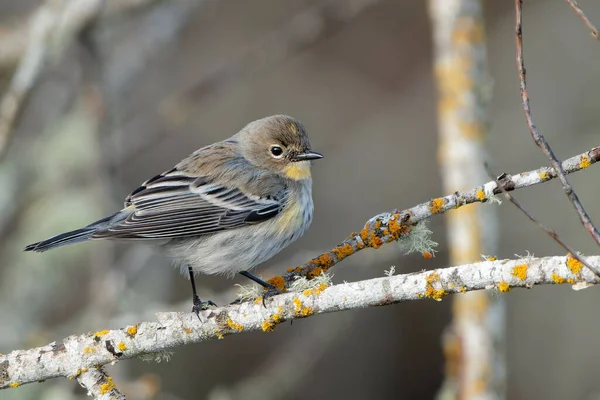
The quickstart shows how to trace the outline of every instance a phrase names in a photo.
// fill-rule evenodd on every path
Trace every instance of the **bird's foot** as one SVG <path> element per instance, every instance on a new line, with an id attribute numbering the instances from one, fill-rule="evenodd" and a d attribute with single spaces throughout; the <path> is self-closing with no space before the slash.
<path id="1" fill-rule="evenodd" d="M 283 294 L 283 292 L 276 287 L 272 285 L 267 286 L 269 287 L 265 287 L 265 292 L 262 297 L 262 299 L 263 307 L 267 307 L 265 303 L 266 299 L 270 298 L 276 295 Z"/>
<path id="2" fill-rule="evenodd" d="M 196 294 L 193 298 L 193 303 L 192 312 L 194 312 L 200 320 L 199 314 L 201 310 L 202 312 L 212 306 L 214 307 L 218 306 L 215 303 L 210 300 L 206 301 L 202 301 Z"/>

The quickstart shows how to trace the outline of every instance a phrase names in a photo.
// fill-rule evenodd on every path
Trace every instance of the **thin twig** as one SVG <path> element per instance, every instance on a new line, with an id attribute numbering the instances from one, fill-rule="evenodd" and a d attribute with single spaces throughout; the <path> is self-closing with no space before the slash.
<path id="1" fill-rule="evenodd" d="M 521 206 L 519 202 L 500 185 L 498 185 L 505 197 L 523 213 L 543 231 L 549 235 L 553 239 L 562 247 L 571 254 L 572 257 L 580 262 L 592 271 L 596 276 L 600 277 L 600 269 L 590 264 L 571 247 L 559 238 L 558 234 L 553 230 L 546 227 L 535 218 L 534 216 Z M 495 177 L 487 164 L 486 163 L 486 168 L 490 177 Z"/>
<path id="2" fill-rule="evenodd" d="M 570 256 L 541 258 L 529 257 L 513 260 L 487 261 L 415 273 L 389 276 L 351 283 L 329 286 L 318 286 L 312 289 L 274 296 L 263 306 L 262 302 L 249 302 L 203 311 L 198 319 L 194 313 L 157 313 L 158 322 L 144 322 L 121 329 L 100 331 L 93 334 L 74 335 L 42 347 L 25 350 L 16 350 L 0 356 L 0 390 L 58 377 L 77 377 L 84 370 L 137 357 L 160 359 L 168 358 L 171 350 L 184 345 L 222 338 L 228 335 L 254 331 L 271 332 L 279 323 L 321 314 L 370 307 L 383 306 L 408 301 L 431 299 L 438 301 L 450 294 L 486 289 L 495 289 L 501 292 L 507 292 L 516 287 L 530 288 L 536 285 L 570 283 L 579 288 L 600 283 L 600 279 Z M 600 256 L 589 256 L 588 261 L 600 264 Z"/>
<path id="3" fill-rule="evenodd" d="M 597 244 L 600 246 L 600 231 L 595 227 L 581 203 L 575 191 L 568 181 L 560 161 L 554 154 L 548 143 L 543 136 L 538 130 L 533 121 L 530 105 L 530 101 L 526 86 L 526 73 L 523 56 L 522 31 L 522 0 L 515 0 L 516 16 L 516 58 L 520 81 L 520 89 L 523 106 L 529 130 L 533 139 L 536 144 L 549 159 L 552 167 L 556 171 L 567 196 L 573 205 L 578 215 L 580 220 Z"/>
<path id="4" fill-rule="evenodd" d="M 583 11 L 578 5 L 576 0 L 565 0 L 567 4 L 571 7 L 577 16 L 581 19 L 591 32 L 591 34 L 596 40 L 600 40 L 600 34 L 595 26 L 587 17 Z"/>
<path id="5" fill-rule="evenodd" d="M 93 396 L 95 400 L 124 400 L 126 399 L 125 395 L 118 390 L 112 378 L 101 368 L 83 368 L 76 378 L 78 382 L 83 388 L 87 390 L 89 396 Z"/>
<path id="6" fill-rule="evenodd" d="M 289 286 L 300 276 L 310 279 L 321 274 L 344 259 L 368 247 L 377 249 L 386 243 L 392 242 L 410 233 L 412 226 L 431 217 L 472 203 L 489 201 L 493 195 L 502 193 L 496 182 L 492 181 L 483 185 L 464 191 L 458 192 L 426 202 L 402 211 L 396 210 L 376 215 L 370 219 L 359 233 L 354 233 L 330 251 L 324 253 L 301 266 L 288 269 L 284 275 L 272 278 L 268 281 L 282 290 Z M 508 191 L 531 186 L 542 183 L 557 177 L 557 169 L 546 167 L 512 176 L 505 174 L 500 181 L 502 188 Z M 586 168 L 600 160 L 600 146 L 589 151 L 568 159 L 562 163 L 562 170 L 566 173 L 572 173 Z"/>

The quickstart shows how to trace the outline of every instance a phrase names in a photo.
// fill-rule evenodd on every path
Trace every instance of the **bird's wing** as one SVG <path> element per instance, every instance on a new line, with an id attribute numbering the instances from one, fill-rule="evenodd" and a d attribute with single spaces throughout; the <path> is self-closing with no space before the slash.
<path id="1" fill-rule="evenodd" d="M 245 226 L 261 222 L 274 217 L 281 211 L 285 200 L 282 195 L 266 196 L 258 196 L 245 193 L 239 189 L 228 187 L 203 177 L 191 176 L 175 168 L 148 180 L 127 197 L 124 208 L 108 226 L 96 232 L 92 237 L 97 238 L 159 239 L 202 235 Z"/>

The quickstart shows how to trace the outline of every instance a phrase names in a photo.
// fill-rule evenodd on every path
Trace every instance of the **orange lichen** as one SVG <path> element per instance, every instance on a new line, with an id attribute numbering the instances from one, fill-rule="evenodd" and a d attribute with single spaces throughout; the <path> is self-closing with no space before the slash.
<path id="1" fill-rule="evenodd" d="M 432 287 L 434 286 L 428 285 L 424 294 L 425 296 L 433 299 L 437 301 L 439 301 L 448 294 L 445 290 L 441 289 L 436 289 Z"/>
<path id="2" fill-rule="evenodd" d="M 313 260 L 317 265 L 325 269 L 329 268 L 333 265 L 334 261 L 334 260 L 331 256 L 327 254 L 324 254 Z"/>
<path id="3" fill-rule="evenodd" d="M 467 292 L 467 288 L 466 287 L 462 287 L 458 289 L 458 292 L 463 293 Z"/>
<path id="4" fill-rule="evenodd" d="M 313 310 L 309 307 L 305 307 L 302 302 L 299 298 L 295 297 L 293 300 L 294 305 L 296 314 L 300 316 L 305 317 L 309 316 L 313 314 Z"/>
<path id="5" fill-rule="evenodd" d="M 13 382 L 9 384 L 9 387 L 14 388 L 19 387 L 21 384 L 18 382 Z"/>
<path id="6" fill-rule="evenodd" d="M 183 331 L 187 334 L 191 334 L 193 331 L 194 330 L 184 327 L 183 326 Z"/>
<path id="7" fill-rule="evenodd" d="M 92 336 L 96 337 L 100 337 L 105 335 L 109 333 L 109 331 L 107 330 L 103 330 L 98 332 L 97 332 Z"/>
<path id="8" fill-rule="evenodd" d="M 583 169 L 588 168 L 591 164 L 590 158 L 586 155 L 583 155 L 581 158 L 580 162 L 579 167 Z"/>
<path id="9" fill-rule="evenodd" d="M 388 223 L 389 231 L 393 239 L 397 239 L 408 234 L 412 230 L 412 226 L 408 224 L 404 224 L 400 223 L 400 214 L 397 213 L 392 215 L 394 218 L 389 220 Z"/>
<path id="10" fill-rule="evenodd" d="M 487 259 L 487 261 L 497 261 L 497 257 L 495 256 L 489 256 L 485 259 Z"/>
<path id="11" fill-rule="evenodd" d="M 314 268 L 310 271 L 307 274 L 307 278 L 310 280 L 315 278 L 323 273 L 323 269 L 318 267 Z"/>
<path id="12" fill-rule="evenodd" d="M 571 253 L 569 253 L 567 257 L 566 265 L 573 274 L 579 274 L 581 271 L 583 264 L 579 261 L 573 257 Z"/>
<path id="13" fill-rule="evenodd" d="M 117 346 L 117 347 L 119 351 L 123 352 L 128 349 L 127 348 L 127 347 L 124 342 L 119 342 Z"/>
<path id="14" fill-rule="evenodd" d="M 458 126 L 464 136 L 470 139 L 479 140 L 483 137 L 484 128 L 483 124 L 477 122 L 473 122 L 459 121 Z"/>
<path id="15" fill-rule="evenodd" d="M 107 382 L 101 385 L 100 392 L 100 394 L 106 394 L 115 388 L 115 385 L 112 378 L 111 377 L 107 377 Z"/>
<path id="16" fill-rule="evenodd" d="M 275 323 L 269 320 L 262 322 L 261 327 L 264 332 L 271 332 L 273 331 L 275 327 Z"/>
<path id="17" fill-rule="evenodd" d="M 442 198 L 431 199 L 431 203 L 429 208 L 431 213 L 434 214 L 438 214 L 443 208 L 444 202 L 446 201 Z"/>
<path id="18" fill-rule="evenodd" d="M 339 261 L 351 255 L 355 252 L 353 247 L 350 244 L 346 243 L 342 246 L 339 246 L 331 250 L 331 251 L 336 257 L 338 261 Z"/>
<path id="19" fill-rule="evenodd" d="M 567 283 L 571 284 L 575 284 L 576 282 L 574 279 L 570 278 L 568 280 L 567 278 Z"/>
<path id="20" fill-rule="evenodd" d="M 304 296 L 318 295 L 319 294 L 323 291 L 328 288 L 328 284 L 327 286 L 326 284 L 321 282 L 319 285 L 314 288 L 304 290 L 303 293 Z"/>
<path id="21" fill-rule="evenodd" d="M 137 333 L 137 326 L 130 326 L 132 327 L 128 327 L 126 331 L 127 331 L 127 334 L 131 336 L 135 336 Z"/>
<path id="22" fill-rule="evenodd" d="M 556 273 L 553 273 L 551 277 L 553 281 L 557 284 L 564 284 L 566 281 L 566 279 L 560 276 Z"/>
<path id="23" fill-rule="evenodd" d="M 263 296 L 259 297 L 254 300 L 254 304 L 261 304 L 263 299 L 262 297 Z"/>
<path id="24" fill-rule="evenodd" d="M 384 243 L 382 239 L 376 236 L 374 232 L 373 232 L 370 238 L 371 239 L 370 244 L 370 246 L 376 249 L 377 249 L 383 245 Z"/>
<path id="25" fill-rule="evenodd" d="M 478 189 L 476 195 L 477 199 L 481 201 L 483 201 L 485 198 L 485 193 L 482 189 Z"/>
<path id="26" fill-rule="evenodd" d="M 96 353 L 96 349 L 94 348 L 89 347 L 85 347 L 83 350 L 84 354 L 89 354 Z"/>
<path id="27" fill-rule="evenodd" d="M 498 290 L 501 292 L 508 292 L 511 290 L 510 285 L 506 282 L 504 281 L 500 281 L 498 285 Z"/>
<path id="28" fill-rule="evenodd" d="M 278 311 L 272 317 L 273 321 L 277 323 L 281 322 L 283 319 L 282 315 L 283 310 L 281 306 L 278 306 Z"/>
<path id="29" fill-rule="evenodd" d="M 527 264 L 522 264 L 514 267 L 511 272 L 512 275 L 523 281 L 527 278 L 527 274 L 528 268 Z"/>
<path id="30" fill-rule="evenodd" d="M 426 251 L 425 250 L 422 254 L 425 259 L 429 259 L 433 258 L 433 254 L 430 252 Z"/>
<path id="31" fill-rule="evenodd" d="M 543 180 L 544 180 L 544 181 L 549 179 L 550 177 L 549 173 L 546 171 L 539 173 L 539 177 Z"/>
<path id="32" fill-rule="evenodd" d="M 267 283 L 268 283 L 274 286 L 279 290 L 282 291 L 284 291 L 285 287 L 285 281 L 283 277 L 281 276 L 277 276 L 268 280 Z"/>
<path id="33" fill-rule="evenodd" d="M 427 283 L 431 284 L 432 283 L 440 281 L 440 275 L 435 271 L 425 277 Z"/>
<path id="34" fill-rule="evenodd" d="M 367 240 L 369 236 L 369 231 L 368 226 L 364 226 L 366 227 L 362 230 L 361 230 L 359 234 L 362 240 L 362 241 L 365 245 L 367 244 Z"/>
<path id="35" fill-rule="evenodd" d="M 371 231 L 367 223 L 361 232 L 360 231 L 360 236 L 364 245 L 375 248 L 376 249 L 380 247 L 385 243 L 377 234 L 377 230 L 381 229 L 382 222 L 376 219 L 374 227 Z"/>
<path id="36" fill-rule="evenodd" d="M 468 17 L 461 17 L 456 22 L 455 29 L 453 30 L 451 38 L 452 42 L 457 46 L 471 46 L 474 44 L 482 43 L 485 37 L 485 32 L 483 24 Z"/>
<path id="37" fill-rule="evenodd" d="M 283 318 L 281 314 L 283 313 L 283 308 L 280 306 L 278 306 L 278 311 L 269 318 L 261 323 L 261 327 L 264 332 L 269 332 L 273 331 L 276 325 L 277 324 L 283 321 Z"/>
<path id="38" fill-rule="evenodd" d="M 227 318 L 227 323 L 230 328 L 235 330 L 239 332 L 243 331 L 244 328 L 242 324 L 234 322 L 231 318 Z"/>
<path id="39" fill-rule="evenodd" d="M 425 278 L 427 284 L 426 289 L 424 295 L 426 297 L 431 298 L 437 301 L 442 301 L 440 300 L 449 293 L 442 289 L 434 289 L 433 284 L 440 281 L 440 275 L 434 271 Z"/>
<path id="40" fill-rule="evenodd" d="M 445 114 L 449 112 L 453 112 L 457 108 L 462 105 L 464 96 L 460 96 L 461 93 L 472 88 L 474 84 L 472 80 L 464 71 L 466 70 L 464 65 L 458 61 L 453 63 L 436 63 L 434 72 L 439 85 L 439 95 L 438 108 L 441 115 Z"/>

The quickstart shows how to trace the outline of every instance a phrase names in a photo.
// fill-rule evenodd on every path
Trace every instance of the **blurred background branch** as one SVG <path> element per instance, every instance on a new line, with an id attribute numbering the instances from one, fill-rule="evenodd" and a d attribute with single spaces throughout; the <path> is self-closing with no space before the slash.
<path id="1" fill-rule="evenodd" d="M 444 191 L 464 190 L 486 181 L 486 173 L 482 166 L 490 157 L 485 148 L 489 119 L 488 115 L 493 83 L 488 72 L 485 25 L 483 18 L 483 5 L 481 0 L 430 0 L 429 6 L 434 42 L 434 75 L 436 80 L 438 96 L 438 123 L 439 127 L 438 158 Z M 493 296 L 488 292 L 476 292 L 453 298 L 453 320 L 443 335 L 443 345 L 446 358 L 445 381 L 438 395 L 438 399 L 502 399 L 505 395 L 505 364 L 504 360 L 505 308 L 504 300 Z M 467 207 L 446 214 L 450 256 L 450 262 L 455 265 L 473 262 L 479 259 L 482 254 L 497 254 L 499 240 L 497 214 L 492 207 Z"/>

